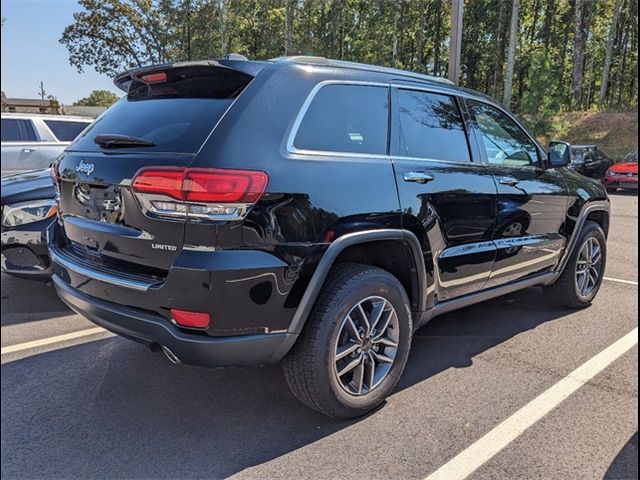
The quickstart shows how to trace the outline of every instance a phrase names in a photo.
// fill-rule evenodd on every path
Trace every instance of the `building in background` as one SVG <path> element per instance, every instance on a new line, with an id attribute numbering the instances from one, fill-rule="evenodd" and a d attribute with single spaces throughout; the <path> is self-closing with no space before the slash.
<path id="1" fill-rule="evenodd" d="M 34 99 L 8 98 L 2 90 L 1 97 L 1 111 L 9 113 L 29 113 L 50 114 L 71 115 L 89 117 L 95 118 L 105 111 L 107 107 L 67 105 L 60 105 L 58 101 L 54 99 Z"/>
<path id="2" fill-rule="evenodd" d="M 107 109 L 107 107 L 93 106 L 66 105 L 62 105 L 60 113 L 64 115 L 71 115 L 89 117 L 96 118 Z"/>
<path id="3" fill-rule="evenodd" d="M 7 97 L 3 90 L 1 93 L 1 112 L 22 113 L 32 113 L 55 114 L 60 114 L 60 105 L 56 100 L 50 99 L 33 99 L 11 98 Z"/>

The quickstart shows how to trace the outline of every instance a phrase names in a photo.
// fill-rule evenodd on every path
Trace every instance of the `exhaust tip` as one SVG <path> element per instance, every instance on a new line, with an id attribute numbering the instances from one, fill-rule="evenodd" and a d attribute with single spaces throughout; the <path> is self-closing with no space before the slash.
<path id="1" fill-rule="evenodd" d="M 180 364 L 181 362 L 177 356 L 168 348 L 166 346 L 162 346 L 162 350 L 165 355 L 171 363 L 176 364 Z"/>

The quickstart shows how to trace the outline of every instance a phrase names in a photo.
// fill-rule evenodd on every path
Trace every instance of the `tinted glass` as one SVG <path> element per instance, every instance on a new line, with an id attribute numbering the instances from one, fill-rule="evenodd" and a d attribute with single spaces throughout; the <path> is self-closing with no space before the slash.
<path id="1" fill-rule="evenodd" d="M 384 87 L 349 85 L 327 85 L 320 89 L 314 98 L 301 123 L 294 141 L 296 149 L 337 152 L 372 154 L 386 154 L 388 118 L 388 89 Z"/>
<path id="2" fill-rule="evenodd" d="M 23 141 L 37 141 L 36 134 L 32 122 L 29 120 L 19 120 L 20 125 L 21 133 Z"/>
<path id="3" fill-rule="evenodd" d="M 93 140 L 97 135 L 108 134 L 131 136 L 152 142 L 154 146 L 130 146 L 120 150 L 136 150 L 148 152 L 195 153 L 199 150 L 216 124 L 234 100 L 251 81 L 253 77 L 230 69 L 196 65 L 192 66 L 173 68 L 126 82 L 124 86 L 128 88 L 128 94 L 103 114 L 86 130 L 78 136 L 70 148 L 74 150 L 100 150 Z M 155 77 L 146 84 L 141 80 L 145 78 Z"/>
<path id="4" fill-rule="evenodd" d="M 1 119 L 1 142 L 17 141 L 21 141 L 22 138 L 19 126 L 18 120 L 12 119 Z"/>
<path id="5" fill-rule="evenodd" d="M 395 154 L 402 156 L 430 159 L 465 162 L 470 161 L 469 149 L 461 115 L 454 99 L 448 96 L 426 92 L 409 90 L 398 90 L 398 146 Z"/>
<path id="6" fill-rule="evenodd" d="M 61 141 L 72 141 L 90 124 L 87 122 L 75 122 L 71 121 L 49 120 L 45 120 L 45 123 L 57 138 Z"/>
<path id="7" fill-rule="evenodd" d="M 101 149 L 92 141 L 96 136 L 102 134 L 116 134 L 138 137 L 153 142 L 156 146 L 144 148 L 144 151 L 191 153 L 197 152 L 217 122 L 233 101 L 229 99 L 214 100 L 206 99 L 153 99 L 141 101 L 134 101 L 123 98 L 100 117 L 80 136 L 72 146 L 73 150 L 97 150 Z"/>
<path id="8" fill-rule="evenodd" d="M 471 115 L 481 135 L 482 142 L 486 151 L 488 162 L 492 164 L 511 166 L 529 166 L 538 163 L 538 149 L 536 145 L 514 121 L 498 109 L 486 104 L 470 101 L 469 106 Z"/>

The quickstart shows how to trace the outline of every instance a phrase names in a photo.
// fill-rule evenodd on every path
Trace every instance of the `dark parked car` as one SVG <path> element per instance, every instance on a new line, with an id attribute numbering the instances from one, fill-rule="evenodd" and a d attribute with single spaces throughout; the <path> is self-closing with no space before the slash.
<path id="1" fill-rule="evenodd" d="M 606 171 L 615 163 L 595 145 L 571 145 L 571 159 L 570 168 L 585 176 L 600 180 L 604 179 Z"/>
<path id="2" fill-rule="evenodd" d="M 310 57 L 298 57 L 258 62 L 230 60 L 168 64 L 139 69 L 119 75 L 114 82 L 127 93 L 68 148 L 55 167 L 60 193 L 58 221 L 50 232 L 50 251 L 54 266 L 53 281 L 61 298 L 73 309 L 105 328 L 163 351 L 174 362 L 213 366 L 283 363 L 286 379 L 297 399 L 331 417 L 353 417 L 371 411 L 390 394 L 405 367 L 414 331 L 437 315 L 527 287 L 543 286 L 553 301 L 576 309 L 589 305 L 599 291 L 605 264 L 610 205 L 603 185 L 568 169 L 570 147 L 556 142 L 548 154 L 513 116 L 490 98 L 437 79 L 409 72 Z"/>
<path id="3" fill-rule="evenodd" d="M 51 180 L 50 169 L 43 169 L 2 177 L 1 190 L 2 219 L 1 224 L 1 267 L 3 272 L 30 279 L 49 280 L 51 273 L 51 267 L 47 248 L 46 231 L 54 220 L 57 210 L 55 199 L 55 188 Z"/>

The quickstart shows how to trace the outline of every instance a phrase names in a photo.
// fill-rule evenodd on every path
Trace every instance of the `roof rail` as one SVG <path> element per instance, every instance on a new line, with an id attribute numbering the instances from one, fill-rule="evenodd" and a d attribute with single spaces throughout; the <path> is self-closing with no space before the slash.
<path id="1" fill-rule="evenodd" d="M 234 53 L 229 53 L 223 58 L 226 60 L 232 60 L 245 61 L 249 61 L 249 59 L 245 56 L 240 54 Z"/>
<path id="2" fill-rule="evenodd" d="M 324 57 L 310 56 L 285 56 L 271 59 L 268 61 L 277 62 L 286 62 L 327 66 L 333 66 L 341 68 L 347 68 L 402 76 L 442 83 L 449 85 L 455 85 L 453 82 L 445 78 L 420 73 L 411 71 L 388 67 L 379 66 L 349 61 L 329 59 Z"/>
<path id="3" fill-rule="evenodd" d="M 276 62 L 284 62 L 299 63 L 310 64 L 325 65 L 330 63 L 330 60 L 324 57 L 316 56 L 312 56 L 299 55 L 295 56 L 283 56 L 270 59 L 267 61 Z"/>

